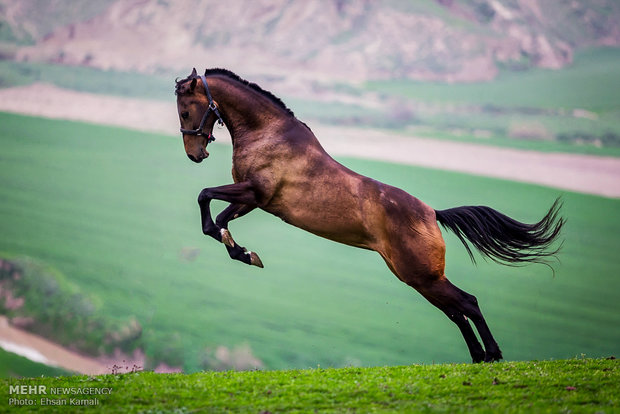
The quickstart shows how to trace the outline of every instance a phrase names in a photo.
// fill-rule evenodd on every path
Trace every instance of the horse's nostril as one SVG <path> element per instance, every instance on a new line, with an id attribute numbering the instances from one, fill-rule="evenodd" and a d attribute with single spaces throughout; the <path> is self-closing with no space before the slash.
<path id="1" fill-rule="evenodd" d="M 187 154 L 188 158 L 192 161 L 194 162 L 198 162 L 198 161 L 193 155 L 189 154 Z"/>

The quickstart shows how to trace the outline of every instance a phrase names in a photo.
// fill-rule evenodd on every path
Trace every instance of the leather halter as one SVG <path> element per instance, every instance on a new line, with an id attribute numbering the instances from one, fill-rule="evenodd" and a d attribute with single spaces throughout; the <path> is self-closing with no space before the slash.
<path id="1" fill-rule="evenodd" d="M 195 129 L 186 129 L 180 128 L 180 132 L 183 134 L 200 136 L 204 136 L 203 131 L 204 126 L 209 115 L 212 111 L 218 117 L 217 122 L 223 126 L 224 124 L 216 104 L 211 95 L 206 79 L 205 75 L 201 75 L 200 78 L 204 86 L 206 94 L 208 101 L 208 107 L 204 114 L 200 123 L 199 127 Z M 207 137 L 207 143 L 215 141 L 215 137 L 210 132 Z"/>

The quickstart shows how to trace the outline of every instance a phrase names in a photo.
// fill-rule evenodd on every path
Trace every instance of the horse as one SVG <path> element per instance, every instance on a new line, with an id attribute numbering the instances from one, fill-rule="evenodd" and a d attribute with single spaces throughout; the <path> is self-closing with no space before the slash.
<path id="1" fill-rule="evenodd" d="M 203 189 L 198 197 L 203 233 L 224 244 L 231 259 L 262 268 L 263 264 L 258 254 L 239 245 L 233 238 L 228 228 L 229 223 L 259 208 L 278 217 L 289 224 L 330 240 L 377 252 L 397 278 L 414 289 L 446 315 L 459 328 L 474 363 L 500 361 L 502 353 L 485 320 L 475 297 L 452 284 L 445 275 L 445 244 L 438 223 L 458 236 L 474 262 L 474 257 L 467 240 L 486 257 L 499 263 L 516 266 L 530 262 L 548 263 L 548 259 L 555 256 L 561 247 L 553 248 L 565 221 L 559 213 L 562 204 L 559 197 L 540 221 L 530 224 L 519 222 L 487 206 L 468 206 L 436 210 L 405 191 L 354 172 L 333 159 L 323 148 L 309 127 L 295 117 L 294 113 L 275 95 L 225 69 L 207 69 L 203 75 L 198 75 L 195 68 L 187 78 L 175 80 L 175 92 L 184 148 L 189 160 L 199 164 L 209 156 L 207 145 L 214 140 L 212 132 L 216 122 L 228 128 L 232 142 L 232 183 Z M 209 204 L 214 198 L 230 204 L 213 220 Z M 482 342 L 481 346 L 469 321 L 473 322 Z"/>

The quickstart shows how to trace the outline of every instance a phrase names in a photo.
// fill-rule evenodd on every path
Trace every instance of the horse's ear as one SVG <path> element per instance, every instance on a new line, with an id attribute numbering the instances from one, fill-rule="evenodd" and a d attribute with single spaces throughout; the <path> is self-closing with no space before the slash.
<path id="1" fill-rule="evenodd" d="M 197 75 L 197 73 L 196 68 L 193 68 L 193 70 L 190 76 L 192 77 L 196 77 Z"/>
<path id="2" fill-rule="evenodd" d="M 190 87 L 190 91 L 193 92 L 197 84 L 197 78 L 194 77 L 191 82 Z"/>

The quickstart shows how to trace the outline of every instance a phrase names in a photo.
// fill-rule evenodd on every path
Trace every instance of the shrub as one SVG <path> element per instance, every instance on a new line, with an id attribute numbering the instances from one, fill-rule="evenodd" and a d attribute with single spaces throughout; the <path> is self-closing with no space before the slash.
<path id="1" fill-rule="evenodd" d="M 0 312 L 8 316 L 11 322 L 15 321 L 19 327 L 41 335 L 70 348 L 95 356 L 110 353 L 116 349 L 128 352 L 135 350 L 141 343 L 142 329 L 138 321 L 133 316 L 124 321 L 117 321 L 100 313 L 95 296 L 83 293 L 74 285 L 68 282 L 60 272 L 30 258 L 21 257 L 9 260 L 0 258 Z"/>
<path id="2" fill-rule="evenodd" d="M 244 371 L 263 368 L 263 363 L 253 355 L 249 344 L 244 344 L 231 348 L 221 345 L 215 348 L 207 348 L 203 351 L 200 362 L 201 368 L 205 370 L 225 371 L 227 370 Z"/>

